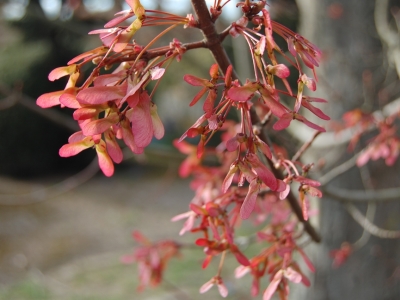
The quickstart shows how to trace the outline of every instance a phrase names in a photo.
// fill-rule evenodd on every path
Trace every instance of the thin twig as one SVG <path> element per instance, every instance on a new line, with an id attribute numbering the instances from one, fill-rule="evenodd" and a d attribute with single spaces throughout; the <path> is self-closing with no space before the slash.
<path id="1" fill-rule="evenodd" d="M 363 226 L 363 232 L 360 238 L 352 244 L 352 249 L 357 250 L 363 247 L 368 241 L 371 235 L 369 231 L 365 228 Z M 365 218 L 370 221 L 373 222 L 374 216 L 375 218 L 376 208 L 376 204 L 372 203 L 368 203 L 367 210 L 364 217 Z"/>
<path id="2" fill-rule="evenodd" d="M 335 187 L 325 187 L 322 189 L 324 194 L 331 197 L 335 200 L 343 202 L 364 203 L 372 202 L 373 203 L 378 203 L 394 201 L 400 201 L 400 187 L 396 188 L 391 188 L 376 190 L 367 191 L 365 190 L 354 190 L 346 189 Z"/>
<path id="3" fill-rule="evenodd" d="M 16 91 L 11 90 L 4 84 L 0 83 L 0 92 L 6 96 L 8 100 L 12 99 L 12 104 L 10 107 L 15 104 L 19 104 L 30 110 L 51 121 L 63 127 L 75 132 L 80 130 L 79 127 L 75 121 L 71 120 L 71 118 L 60 112 L 54 109 L 45 110 L 41 108 L 35 104 L 36 100 L 26 95 Z"/>
<path id="4" fill-rule="evenodd" d="M 371 181 L 371 175 L 368 166 L 365 165 L 359 169 L 363 185 L 365 190 L 372 190 L 375 188 L 374 187 Z M 352 244 L 352 248 L 355 249 L 359 249 L 366 245 L 371 235 L 369 231 L 365 228 L 363 226 L 363 232 L 360 238 Z M 375 215 L 376 211 L 376 204 L 374 203 L 369 203 L 371 202 L 367 203 L 367 210 L 364 217 L 366 219 L 372 223 L 374 222 Z"/>
<path id="5" fill-rule="evenodd" d="M 96 157 L 86 168 L 72 176 L 71 176 L 64 180 L 51 186 L 31 192 L 22 194 L 4 194 L 0 195 L 0 205 L 9 206 L 14 206 L 36 204 L 36 203 L 45 201 L 58 196 L 62 194 L 72 190 L 92 178 L 99 170 L 98 162 Z"/>
<path id="6" fill-rule="evenodd" d="M 353 218 L 358 223 L 366 230 L 371 234 L 378 237 L 382 238 L 391 239 L 400 238 L 400 231 L 387 230 L 385 229 L 380 228 L 371 222 L 360 212 L 356 206 L 350 203 L 346 203 L 345 206 L 346 209 Z"/>
<path id="7" fill-rule="evenodd" d="M 350 169 L 355 166 L 359 153 L 356 154 L 349 159 L 348 160 L 332 169 L 327 173 L 321 176 L 318 180 L 321 184 L 321 185 L 325 185 L 329 182 L 331 181 L 338 176 L 344 173 Z"/>
<path id="8" fill-rule="evenodd" d="M 314 141 L 322 132 L 318 131 L 316 132 L 315 132 L 312 138 L 308 142 L 303 144 L 303 145 L 296 153 L 292 158 L 291 160 L 293 161 L 297 161 L 306 150 L 312 145 Z"/>
<path id="9" fill-rule="evenodd" d="M 376 0 L 375 3 L 374 16 L 376 29 L 379 36 L 381 40 L 387 47 L 387 57 L 390 64 L 396 69 L 398 76 L 400 76 L 400 45 L 399 32 L 397 32 L 390 27 L 389 22 L 387 18 L 389 5 L 389 0 Z"/>
<path id="10" fill-rule="evenodd" d="M 339 132 L 332 132 L 334 131 L 327 132 L 318 139 L 313 143 L 313 148 L 322 148 L 326 149 L 343 145 L 349 142 L 354 135 L 357 130 L 357 127 L 351 127 L 343 130 Z M 378 120 L 381 120 L 385 117 L 392 115 L 400 111 L 400 97 L 387 104 L 380 110 L 375 111 L 371 114 Z M 301 142 L 304 143 L 308 142 L 309 136 L 315 131 L 307 126 L 292 126 L 288 128 L 288 132 L 294 137 Z M 370 126 L 367 131 L 370 131 L 376 128 L 376 126 Z"/>
<path id="11" fill-rule="evenodd" d="M 375 190 L 355 190 L 345 189 L 338 187 L 330 187 L 325 185 L 338 176 L 344 173 L 356 165 L 357 158 L 360 152 L 359 152 L 343 163 L 336 167 L 330 170 L 330 171 L 319 178 L 319 182 L 324 186 L 321 189 L 325 195 L 331 196 L 330 200 L 331 199 L 343 202 L 375 203 L 385 202 L 392 201 L 400 201 L 400 187 Z"/>

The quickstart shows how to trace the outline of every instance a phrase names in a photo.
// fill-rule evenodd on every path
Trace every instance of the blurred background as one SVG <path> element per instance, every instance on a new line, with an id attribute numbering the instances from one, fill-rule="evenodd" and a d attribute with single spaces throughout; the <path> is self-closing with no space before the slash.
<path id="1" fill-rule="evenodd" d="M 201 114 L 201 105 L 188 110 L 188 104 L 197 90 L 182 81 L 184 73 L 206 78 L 212 59 L 207 50 L 188 51 L 180 63 L 174 63 L 160 85 L 154 98 L 167 132 L 164 140 L 153 142 L 144 155 L 136 156 L 125 153 L 126 158 L 110 179 L 99 174 L 94 151 L 85 151 L 75 157 L 65 159 L 58 156 L 59 148 L 64 145 L 76 126 L 68 109 L 55 108 L 43 110 L 35 106 L 36 98 L 44 93 L 64 89 L 65 81 L 48 82 L 47 76 L 52 69 L 64 65 L 76 55 L 100 45 L 99 37 L 87 35 L 89 31 L 101 28 L 117 12 L 127 8 L 123 0 L 0 0 L 0 182 L 0 299 L 201 299 L 197 289 L 212 276 L 215 270 L 200 271 L 201 250 L 188 250 L 183 259 L 171 265 L 167 275 L 168 281 L 159 289 L 136 294 L 137 279 L 136 266 L 123 266 L 118 258 L 130 252 L 134 245 L 130 237 L 133 230 L 138 229 L 151 238 L 175 238 L 182 224 L 169 222 L 171 217 L 187 210 L 192 194 L 187 181 L 176 176 L 182 156 L 172 148 L 171 141 L 181 135 Z M 330 104 L 322 109 L 338 121 L 344 111 L 360 107 L 372 110 L 378 109 L 400 96 L 400 89 L 395 65 L 388 54 L 392 49 L 377 32 L 374 24 L 375 1 L 276 0 L 268 2 L 272 17 L 294 30 L 299 30 L 324 51 L 320 75 L 320 96 L 329 100 Z M 340 246 L 343 241 L 356 241 L 364 233 L 338 202 L 327 200 L 322 204 L 320 226 L 326 241 L 315 252 L 315 260 L 321 271 L 317 275 L 314 289 L 304 289 L 292 299 L 353 299 L 400 299 L 400 254 L 398 241 L 382 241 L 372 236 L 347 267 L 332 271 L 329 251 Z M 242 40 L 227 38 L 225 46 L 242 80 L 250 76 L 252 67 L 244 57 L 246 46 Z M 191 12 L 190 0 L 141 0 L 147 9 L 161 9 L 182 15 Z M 373 188 L 399 186 L 398 164 L 388 171 L 379 163 L 374 163 L 370 174 L 380 174 L 382 182 L 374 181 Z M 399 205 L 394 203 L 377 211 L 377 225 L 399 230 Z M 227 275 L 227 283 L 230 293 L 229 299 L 250 299 L 248 291 L 244 287 L 249 281 L 235 281 L 232 275 Z M 349 158 L 345 145 L 338 145 L 338 149 L 321 150 L 325 155 L 327 168 Z M 162 43 L 167 44 L 175 37 L 184 42 L 203 39 L 197 30 L 178 29 L 163 38 Z M 386 1 L 385 13 L 390 29 L 396 31 L 400 23 L 398 1 Z M 335 187 L 362 188 L 360 175 L 354 167 L 347 176 L 332 182 Z M 230 1 L 218 25 L 221 30 L 237 18 L 236 1 Z M 146 28 L 148 33 L 135 37 L 138 44 L 145 44 L 159 28 Z M 391 39 L 394 45 L 400 45 L 398 32 Z M 217 293 L 212 290 L 207 299 L 218 299 Z M 317 161 L 322 155 L 314 153 L 310 160 Z M 370 272 L 380 269 L 377 280 Z M 359 205 L 359 209 L 366 211 L 366 205 Z M 362 276 L 371 277 L 373 284 Z M 367 284 L 371 289 L 361 290 Z"/>

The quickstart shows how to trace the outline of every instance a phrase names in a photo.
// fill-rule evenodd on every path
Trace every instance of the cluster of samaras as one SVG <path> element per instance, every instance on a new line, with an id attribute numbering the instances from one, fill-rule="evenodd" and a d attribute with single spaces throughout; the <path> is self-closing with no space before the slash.
<path id="1" fill-rule="evenodd" d="M 325 121 L 330 118 L 311 103 L 324 100 L 303 95 L 305 87 L 313 91 L 317 88 L 314 67 L 318 65 L 320 51 L 307 40 L 283 26 L 271 20 L 266 6 L 266 1 L 247 1 L 237 4 L 243 13 L 242 17 L 228 27 L 223 36 L 243 37 L 249 45 L 249 54 L 253 60 L 254 77 L 241 84 L 235 77 L 232 65 L 222 71 L 217 64 L 211 66 L 208 79 L 186 74 L 184 80 L 188 83 L 201 88 L 189 105 L 194 105 L 205 96 L 203 106 L 204 114 L 175 142 L 175 146 L 189 157 L 181 165 L 180 176 L 194 176 L 192 186 L 197 192 L 187 213 L 177 216 L 174 220 L 188 218 L 180 234 L 188 231 L 201 232 L 204 236 L 196 241 L 197 245 L 203 247 L 207 256 L 203 266 L 207 266 L 214 256 L 222 254 L 222 262 L 227 252 L 232 253 L 241 265 L 237 273 L 238 277 L 249 271 L 254 278 L 252 294 L 256 295 L 259 290 L 259 279 L 266 274 L 270 275 L 271 283 L 264 293 L 264 299 L 269 299 L 277 289 L 284 296 L 288 292 L 288 281 L 310 283 L 291 256 L 296 251 L 302 255 L 312 270 L 312 265 L 295 242 L 297 222 L 290 213 L 290 208 L 284 200 L 291 191 L 291 185 L 296 182 L 304 219 L 308 218 L 307 194 L 321 196 L 318 182 L 306 177 L 311 166 L 290 160 L 280 148 L 271 144 L 265 137 L 265 127 L 274 119 L 272 130 L 284 130 L 295 119 L 318 131 L 325 130 L 308 120 L 299 112 L 302 106 Z M 60 155 L 66 157 L 74 155 L 87 148 L 95 148 L 98 155 L 100 168 L 107 177 L 114 173 L 114 163 L 119 163 L 123 160 L 119 139 L 134 153 L 141 153 L 154 137 L 160 139 L 164 134 L 164 127 L 158 115 L 156 106 L 151 99 L 155 89 L 149 93 L 146 88 L 150 81 L 159 81 L 173 60 L 179 61 L 187 50 L 205 47 L 202 42 L 184 44 L 175 39 L 167 46 L 155 48 L 150 48 L 161 36 L 180 24 L 188 28 L 201 28 L 201 23 L 191 15 L 183 17 L 160 11 L 145 10 L 138 0 L 126 0 L 131 9 L 121 12 L 102 29 L 91 32 L 99 35 L 104 45 L 82 54 L 70 61 L 67 66 L 53 70 L 48 77 L 52 81 L 64 76 L 70 76 L 65 90 L 44 94 L 38 98 L 37 104 L 44 108 L 58 105 L 74 109 L 73 117 L 82 129 L 70 137 L 68 143 L 60 149 Z M 145 242 L 146 251 L 142 250 L 132 259 L 141 262 L 142 285 L 159 281 L 161 269 L 178 247 L 175 243 L 160 243 L 155 245 Z M 264 222 L 269 215 L 273 218 L 258 235 L 259 239 L 268 242 L 270 246 L 251 259 L 246 258 L 235 241 L 234 229 L 240 220 L 251 216 L 258 222 Z M 170 26 L 144 46 L 136 44 L 132 38 L 143 26 L 155 26 L 160 25 Z M 289 66 L 278 62 L 277 57 L 283 57 L 299 74 L 295 94 L 286 79 L 290 75 Z M 201 292 L 205 292 L 215 283 L 224 297 L 227 293 L 219 270 L 217 275 L 201 288 Z M 216 1 L 210 9 L 210 18 L 215 22 L 227 1 Z M 217 131 L 221 132 L 221 144 L 212 150 L 207 147 L 208 141 Z M 82 66 L 91 63 L 95 65 L 90 75 L 79 86 Z M 288 41 L 288 55 L 278 47 L 274 39 L 273 32 Z M 213 155 L 219 159 L 220 165 L 211 167 L 201 164 L 206 155 Z M 231 109 L 236 110 L 241 119 L 238 123 L 226 119 Z M 199 140 L 197 147 L 182 140 L 198 136 Z M 300 61 L 314 73 L 313 78 L 306 76 Z M 281 79 L 286 90 L 279 90 L 274 83 Z M 135 15 L 134 21 L 127 27 L 120 24 Z M 163 254 L 166 246 L 174 248 L 164 258 Z M 100 72 L 114 67 L 113 72 L 104 74 Z M 293 98 L 292 105 L 282 103 L 282 95 L 288 104 Z"/>

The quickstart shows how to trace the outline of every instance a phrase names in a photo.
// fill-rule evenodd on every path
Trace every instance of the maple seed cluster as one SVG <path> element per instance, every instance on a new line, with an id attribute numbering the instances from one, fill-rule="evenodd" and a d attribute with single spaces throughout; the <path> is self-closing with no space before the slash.
<path id="1" fill-rule="evenodd" d="M 290 159 L 285 149 L 271 142 L 270 136 L 289 127 L 294 120 L 323 133 L 324 128 L 307 119 L 303 114 L 304 108 L 323 120 L 330 120 L 314 103 L 327 101 L 305 95 L 307 91 L 315 91 L 317 82 L 315 71 L 321 55 L 320 50 L 304 38 L 271 19 L 265 1 L 243 1 L 236 6 L 243 12 L 242 17 L 227 28 L 223 37 L 243 38 L 247 42 L 255 76 L 243 83 L 236 79 L 232 64 L 222 70 L 217 63 L 210 67 L 208 79 L 186 74 L 183 79 L 189 84 L 201 88 L 188 105 L 193 106 L 205 99 L 202 105 L 204 113 L 173 145 L 188 157 L 180 165 L 179 174 L 183 177 L 193 176 L 191 186 L 195 193 L 188 211 L 174 217 L 172 221 L 185 220 L 180 234 L 190 233 L 201 234 L 194 244 L 204 249 L 205 257 L 202 267 L 206 268 L 216 257 L 220 258 L 218 272 L 200 288 L 201 294 L 216 286 L 223 297 L 229 295 L 222 276 L 225 257 L 231 253 L 239 264 L 236 273 L 237 279 L 249 272 L 253 278 L 251 293 L 254 297 L 260 292 L 261 278 L 270 277 L 270 284 L 265 288 L 263 299 L 269 300 L 277 291 L 285 300 L 289 292 L 289 281 L 309 286 L 309 281 L 293 257 L 298 252 L 310 270 L 314 272 L 314 267 L 297 242 L 304 232 L 298 221 L 306 222 L 313 211 L 309 209 L 308 196 L 323 196 L 318 189 L 320 183 L 308 177 L 312 164 L 302 164 L 298 158 Z M 53 70 L 48 77 L 52 81 L 68 75 L 69 79 L 64 90 L 45 94 L 38 98 L 37 104 L 44 108 L 58 105 L 74 109 L 73 115 L 81 130 L 73 134 L 60 150 L 60 155 L 64 157 L 73 156 L 85 149 L 94 148 L 98 155 L 99 165 L 105 176 L 112 176 L 115 164 L 123 160 L 119 139 L 134 153 L 141 154 L 154 138 L 161 139 L 165 132 L 152 97 L 160 80 L 173 60 L 180 61 L 188 50 L 205 47 L 203 42 L 183 44 L 175 38 L 168 46 L 152 47 L 159 38 L 178 25 L 193 29 L 201 27 L 193 15 L 183 17 L 160 11 L 146 10 L 138 0 L 126 0 L 131 9 L 119 13 L 101 29 L 90 32 L 100 36 L 103 46 L 84 53 L 71 60 L 67 66 Z M 142 245 L 131 255 L 123 258 L 125 263 L 138 262 L 141 287 L 160 284 L 167 260 L 179 254 L 180 245 L 172 241 L 152 242 L 136 231 L 133 238 Z M 238 240 L 236 230 L 244 218 L 263 225 L 261 230 L 255 234 L 260 248 L 259 254 L 248 259 Z M 136 44 L 132 38 L 143 26 L 169 25 L 145 46 Z M 215 0 L 209 12 L 214 23 L 228 1 Z M 298 196 L 298 204 L 302 212 L 297 218 L 285 198 Z M 82 65 L 95 63 L 93 70 L 83 83 L 79 85 Z M 299 72 L 295 93 L 287 80 L 291 72 L 289 67 Z M 274 35 L 279 35 L 287 41 L 288 56 L 275 42 Z M 203 163 L 205 158 L 211 156 L 219 162 L 212 166 Z M 207 147 L 212 137 L 221 139 L 217 147 Z M 239 117 L 239 121 L 229 120 L 232 109 Z M 157 81 L 152 92 L 146 90 L 150 81 Z M 128 27 L 120 25 L 132 17 L 136 17 Z M 198 138 L 197 146 L 187 141 L 191 138 Z M 99 72 L 115 66 L 110 73 Z M 306 71 L 312 72 L 312 77 L 307 76 Z"/>
<path id="2" fill-rule="evenodd" d="M 114 172 L 114 163 L 120 163 L 123 158 L 122 151 L 117 140 L 122 140 L 133 153 L 140 154 L 150 143 L 153 136 L 158 139 L 164 137 L 164 128 L 157 112 L 157 106 L 152 101 L 145 88 L 151 80 L 158 81 L 163 75 L 166 70 L 162 66 L 175 58 L 179 60 L 183 52 L 180 42 L 176 40 L 164 51 L 169 54 L 164 58 L 149 60 L 141 57 L 146 53 L 146 48 L 131 42 L 133 35 L 143 26 L 150 26 L 171 24 L 170 30 L 180 23 L 188 27 L 193 21 L 190 17 L 185 18 L 161 12 L 161 16 L 147 16 L 144 8 L 138 0 L 129 0 L 130 10 L 118 13 L 116 18 L 106 24 L 104 29 L 93 31 L 89 34 L 99 34 L 104 45 L 84 53 L 69 61 L 67 66 L 54 69 L 49 75 L 49 80 L 53 81 L 65 76 L 70 77 L 64 90 L 44 94 L 37 99 L 37 105 L 43 108 L 47 108 L 58 105 L 74 109 L 73 117 L 78 123 L 81 130 L 70 136 L 68 143 L 61 148 L 59 152 L 60 156 L 65 157 L 73 156 L 88 148 L 95 148 L 98 156 L 99 165 L 105 176 L 112 176 Z M 92 63 L 96 65 L 91 74 L 81 86 L 77 86 L 81 68 L 88 63 Z M 133 16 L 137 16 L 130 26 L 116 26 Z M 108 70 L 114 65 L 118 65 L 112 73 L 100 75 L 100 69 Z"/>
<path id="3" fill-rule="evenodd" d="M 373 139 L 369 140 L 367 147 L 363 149 L 357 159 L 357 166 L 360 167 L 366 164 L 370 160 L 377 160 L 381 158 L 385 160 L 386 165 L 391 166 L 396 162 L 400 151 L 400 139 L 397 134 L 396 122 L 400 116 L 397 110 L 393 110 L 387 115 L 380 116 L 380 118 L 371 113 L 364 112 L 360 109 L 354 109 L 356 110 L 349 111 L 343 115 L 344 124 L 345 124 L 344 128 L 339 128 L 339 130 L 350 129 L 354 129 L 354 134 L 349 145 L 349 150 L 353 150 L 363 134 L 364 135 L 369 132 L 371 128 L 377 128 L 378 132 Z"/>

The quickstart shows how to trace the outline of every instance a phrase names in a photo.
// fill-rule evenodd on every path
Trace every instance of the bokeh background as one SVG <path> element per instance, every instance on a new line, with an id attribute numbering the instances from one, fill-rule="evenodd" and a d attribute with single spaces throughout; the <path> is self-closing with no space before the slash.
<path id="1" fill-rule="evenodd" d="M 125 152 L 125 160 L 117 167 L 113 178 L 105 178 L 98 170 L 94 151 L 87 150 L 75 157 L 62 159 L 57 152 L 76 128 L 69 110 L 56 108 L 42 110 L 35 105 L 36 98 L 46 92 L 64 89 L 65 81 L 48 82 L 47 76 L 52 69 L 66 64 L 72 57 L 100 45 L 99 37 L 86 35 L 89 31 L 101 28 L 117 12 L 127 7 L 123 0 L 0 0 L 0 299 L 42 300 L 65 299 L 202 299 L 197 289 L 214 274 L 216 266 L 201 271 L 201 249 L 185 249 L 183 258 L 172 263 L 166 274 L 167 280 L 160 288 L 137 294 L 137 267 L 120 264 L 120 256 L 131 252 L 135 244 L 131 238 L 131 231 L 139 230 L 153 239 L 176 238 L 182 224 L 169 222 L 171 217 L 186 211 L 192 196 L 188 180 L 178 179 L 177 170 L 182 157 L 170 144 L 201 115 L 201 105 L 188 110 L 188 104 L 197 90 L 182 81 L 183 75 L 188 73 L 205 78 L 213 61 L 207 50 L 189 51 L 180 63 L 174 63 L 160 85 L 154 98 L 167 131 L 164 140 L 153 142 L 144 155 L 136 156 Z M 294 30 L 300 30 L 323 49 L 320 96 L 329 100 L 328 113 L 338 121 L 344 111 L 360 107 L 371 110 L 377 109 L 400 96 L 398 77 L 387 55 L 387 47 L 376 31 L 374 21 L 375 1 L 289 0 L 268 1 L 272 17 Z M 346 240 L 352 242 L 364 235 L 362 228 L 351 219 L 339 203 L 322 201 L 320 226 L 326 241 L 315 251 L 314 260 L 319 268 L 314 290 L 301 288 L 292 299 L 400 299 L 400 247 L 397 241 L 383 241 L 371 237 L 359 253 L 350 259 L 348 267 L 332 270 L 328 252 Z M 249 77 L 252 68 L 245 56 L 246 46 L 240 39 L 227 39 L 225 46 L 242 79 Z M 190 0 L 143 0 L 141 4 L 150 9 L 161 9 L 184 15 L 191 12 Z M 382 182 L 372 180 L 372 188 L 399 186 L 398 164 L 389 173 L 379 162 L 372 165 L 371 174 L 378 174 Z M 384 205 L 377 213 L 378 226 L 399 230 L 399 205 Z M 230 291 L 229 299 L 250 299 L 248 289 L 249 279 L 236 281 L 227 269 L 224 279 Z M 343 144 L 335 153 L 332 148 L 321 150 L 327 166 L 338 164 L 349 158 Z M 335 187 L 353 188 L 362 186 L 359 172 L 353 168 L 349 175 L 333 182 Z M 166 44 L 175 37 L 182 41 L 200 40 L 202 36 L 198 31 L 178 29 L 160 42 Z M 399 28 L 399 2 L 391 0 L 388 5 L 387 15 L 391 29 Z M 218 25 L 222 29 L 238 17 L 235 7 L 236 1 L 230 1 Z M 145 44 L 156 29 L 146 28 L 147 33 L 135 37 L 139 44 Z M 212 290 L 206 295 L 207 299 L 219 299 L 218 292 Z M 312 161 L 319 161 L 321 154 L 313 154 Z M 358 205 L 359 209 L 366 211 L 366 205 Z M 190 242 L 190 237 L 183 237 L 183 241 Z"/>

